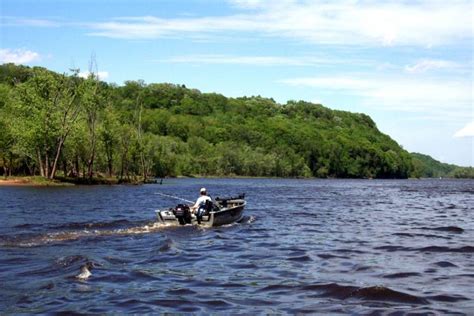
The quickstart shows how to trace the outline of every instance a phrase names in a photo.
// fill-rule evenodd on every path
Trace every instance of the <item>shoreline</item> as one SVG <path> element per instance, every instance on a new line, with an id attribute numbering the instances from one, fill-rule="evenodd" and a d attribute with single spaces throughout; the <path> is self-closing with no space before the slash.
<path id="1" fill-rule="evenodd" d="M 25 176 L 23 177 L 15 176 L 5 178 L 5 177 L 0 178 L 0 186 L 33 186 L 37 187 L 46 186 L 70 186 L 75 184 L 60 181 L 56 180 L 51 180 L 38 176 Z"/>
<path id="2" fill-rule="evenodd" d="M 31 185 L 31 183 L 30 182 L 26 182 L 21 180 L 14 179 L 10 179 L 6 178 L 8 179 L 0 179 L 0 186 L 24 186 Z"/>
<path id="3" fill-rule="evenodd" d="M 36 187 L 51 186 L 57 186 L 96 185 L 136 185 L 145 184 L 150 182 L 155 183 L 151 181 L 144 182 L 143 180 L 133 180 L 135 181 L 126 180 L 121 182 L 115 178 L 92 178 L 91 180 L 86 178 L 80 178 L 58 177 L 54 179 L 47 179 L 43 177 L 39 176 L 13 176 L 9 177 L 0 177 L 0 187 L 5 186 L 32 186 Z"/>
<path id="4" fill-rule="evenodd" d="M 38 176 L 24 176 L 0 177 L 0 187 L 15 186 L 31 186 L 35 187 L 50 186 L 67 186 L 84 185 L 88 186 L 99 185 L 138 185 L 154 183 L 160 184 L 160 179 L 200 179 L 220 179 L 224 178 L 229 179 L 288 179 L 311 180 L 319 179 L 320 180 L 424 180 L 435 179 L 444 180 L 448 179 L 453 180 L 457 178 L 422 178 L 392 179 L 385 179 L 341 178 L 317 178 L 313 177 L 307 178 L 297 178 L 263 177 L 241 176 L 206 176 L 200 175 L 184 176 L 180 175 L 175 177 L 155 178 L 157 180 L 144 183 L 143 181 L 131 182 L 120 182 L 114 178 L 93 178 L 92 182 L 90 182 L 86 179 L 65 178 L 59 177 L 55 179 L 51 180 Z"/>

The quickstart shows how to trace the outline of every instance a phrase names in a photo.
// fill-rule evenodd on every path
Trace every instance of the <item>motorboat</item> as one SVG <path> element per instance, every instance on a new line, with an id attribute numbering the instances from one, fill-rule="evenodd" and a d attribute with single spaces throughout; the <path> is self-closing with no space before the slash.
<path id="1" fill-rule="evenodd" d="M 209 227 L 225 225 L 240 221 L 243 216 L 243 212 L 246 205 L 245 194 L 242 194 L 237 196 L 222 198 L 217 197 L 212 201 L 207 201 L 203 215 L 199 216 L 190 213 L 190 205 L 184 204 L 179 204 L 175 207 L 164 210 L 155 210 L 159 222 L 166 225 L 176 226 L 183 225 L 199 225 Z"/>

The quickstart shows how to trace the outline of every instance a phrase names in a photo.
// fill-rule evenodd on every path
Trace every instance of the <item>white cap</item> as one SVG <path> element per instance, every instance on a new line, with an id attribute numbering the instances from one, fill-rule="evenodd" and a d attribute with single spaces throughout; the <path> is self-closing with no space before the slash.
<path id="1" fill-rule="evenodd" d="M 206 193 L 207 192 L 206 187 L 205 189 L 204 187 L 200 189 L 200 193 Z"/>

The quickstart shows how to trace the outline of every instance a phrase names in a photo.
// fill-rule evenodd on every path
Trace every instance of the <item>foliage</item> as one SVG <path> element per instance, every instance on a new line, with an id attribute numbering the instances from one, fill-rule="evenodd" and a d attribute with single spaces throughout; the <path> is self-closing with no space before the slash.
<path id="1" fill-rule="evenodd" d="M 51 170 L 56 159 L 58 177 L 92 179 L 93 175 L 115 177 L 121 182 L 135 181 L 139 178 L 188 175 L 221 176 L 378 178 L 406 178 L 412 175 L 436 175 L 426 161 L 409 154 L 388 136 L 380 132 L 371 118 L 364 114 L 331 110 L 321 105 L 300 101 L 290 101 L 285 104 L 278 104 L 274 100 L 258 96 L 237 98 L 230 98 L 214 93 L 205 93 L 174 84 L 146 84 L 142 81 L 128 81 L 122 86 L 107 84 L 92 75 L 86 79 L 77 78 L 77 71 L 70 75 L 62 75 L 37 67 L 32 68 L 5 64 L 0 66 L 0 161 L 4 173 L 43 174 L 48 177 L 56 176 Z M 455 174 L 465 175 L 459 171 Z"/>
<path id="2" fill-rule="evenodd" d="M 472 167 L 456 167 L 449 175 L 450 177 L 459 178 L 470 179 L 474 179 L 474 168 Z"/>
<path id="3" fill-rule="evenodd" d="M 411 153 L 413 163 L 413 167 L 412 176 L 418 178 L 425 177 L 429 178 L 433 177 L 440 178 L 438 177 L 459 178 L 474 178 L 474 168 L 470 167 L 460 167 L 452 164 L 448 164 L 440 162 L 427 155 L 422 154 L 418 153 Z"/>
<path id="4" fill-rule="evenodd" d="M 422 154 L 418 153 L 411 153 L 412 158 L 413 162 L 413 171 L 412 173 L 413 177 L 421 178 L 424 177 L 430 178 L 433 177 L 439 178 L 440 177 L 445 177 L 449 174 L 453 172 L 456 167 L 455 165 L 446 164 L 438 161 L 427 155 Z"/>

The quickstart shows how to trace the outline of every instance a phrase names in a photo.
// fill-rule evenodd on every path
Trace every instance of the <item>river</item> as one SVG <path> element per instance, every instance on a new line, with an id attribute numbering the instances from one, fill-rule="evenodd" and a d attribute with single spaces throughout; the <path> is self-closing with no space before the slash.
<path id="1" fill-rule="evenodd" d="M 228 314 L 362 314 L 447 313 L 474 314 L 474 180 L 311 180 L 283 179 L 165 179 L 162 185 L 46 187 L 0 187 L 0 314 L 39 313 L 49 314 L 160 313 Z M 156 223 L 154 210 L 170 207 L 180 202 L 155 193 L 167 194 L 195 200 L 203 185 L 213 197 L 246 193 L 247 205 L 243 222 L 219 228 L 181 227 L 165 227 Z M 86 262 L 94 266 L 87 280 L 75 279 Z"/>

